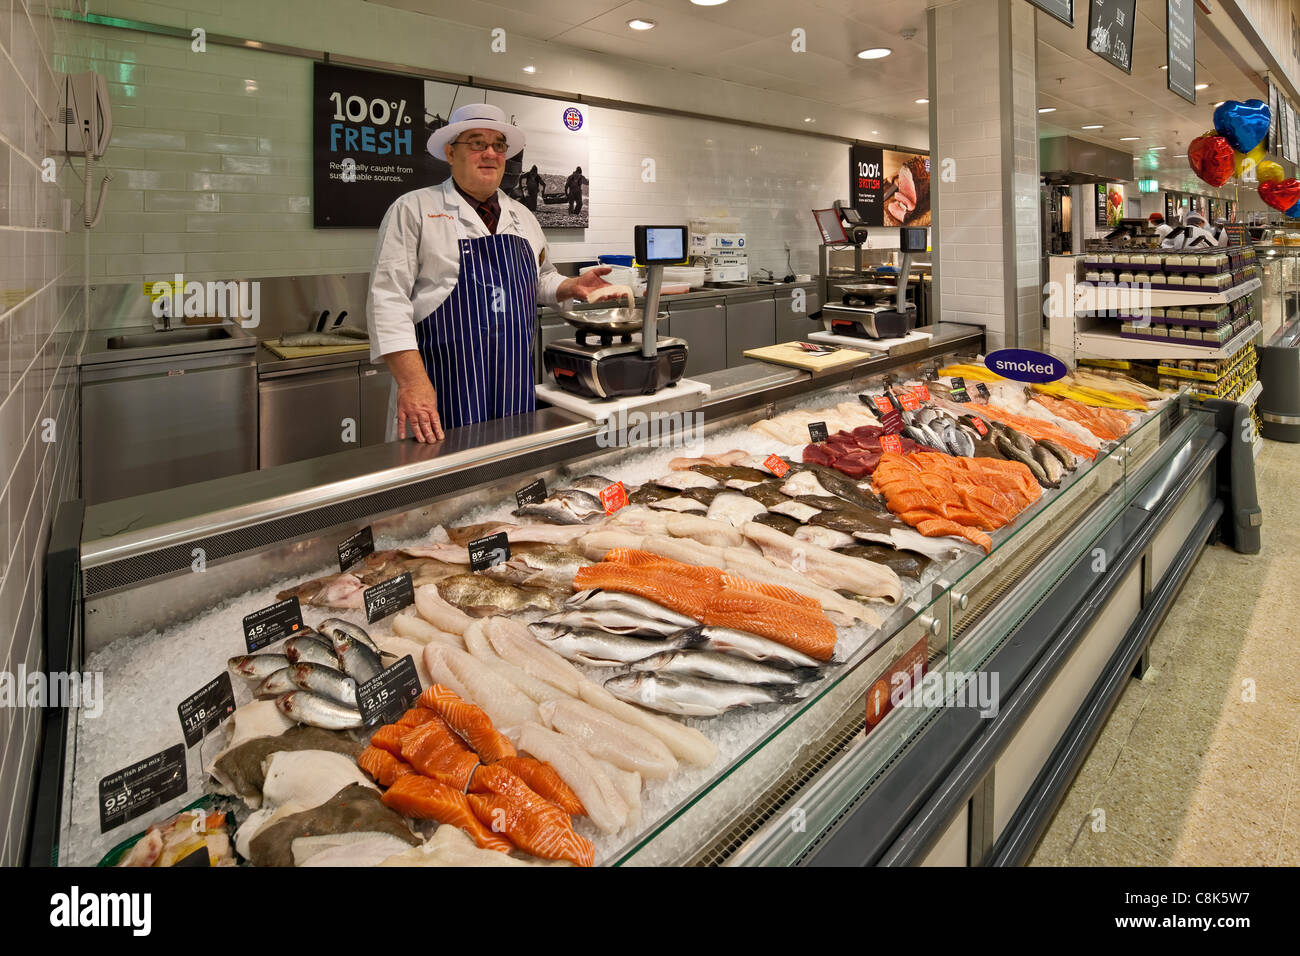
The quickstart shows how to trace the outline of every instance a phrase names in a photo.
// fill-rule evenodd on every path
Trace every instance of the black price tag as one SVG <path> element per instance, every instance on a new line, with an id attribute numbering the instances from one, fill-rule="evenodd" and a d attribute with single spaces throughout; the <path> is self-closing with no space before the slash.
<path id="1" fill-rule="evenodd" d="M 129 821 L 185 793 L 187 789 L 187 775 L 184 743 L 176 745 L 101 779 L 99 783 L 99 808 L 102 833 Z"/>
<path id="2" fill-rule="evenodd" d="M 970 400 L 965 387 L 964 379 L 960 377 L 954 377 L 952 380 L 951 396 L 953 401 L 960 403 L 965 403 Z"/>
<path id="3" fill-rule="evenodd" d="M 373 553 L 375 549 L 372 530 L 370 526 L 366 526 L 347 538 L 337 546 L 337 550 L 339 561 L 340 573 L 344 573 L 352 566 L 365 557 Z"/>
<path id="4" fill-rule="evenodd" d="M 224 671 L 204 687 L 178 704 L 178 713 L 187 747 L 192 747 L 230 715 L 235 707 L 232 683 L 228 672 Z"/>
<path id="5" fill-rule="evenodd" d="M 511 554 L 507 531 L 503 531 L 489 536 L 471 541 L 468 546 L 468 551 L 471 570 L 476 572 L 485 570 L 498 564 L 504 563 L 510 559 Z"/>
<path id="6" fill-rule="evenodd" d="M 412 659 L 409 654 L 357 688 L 357 701 L 363 722 L 368 725 L 374 723 L 392 723 L 414 704 L 421 692 L 420 681 Z"/>
<path id="7" fill-rule="evenodd" d="M 253 653 L 301 629 L 303 625 L 299 599 L 295 596 L 250 614 L 243 619 L 243 628 L 248 653 Z"/>
<path id="8" fill-rule="evenodd" d="M 903 430 L 904 424 L 901 414 L 895 409 L 891 408 L 888 412 L 884 413 L 881 419 L 881 425 L 885 434 L 901 434 Z"/>
<path id="9" fill-rule="evenodd" d="M 415 603 L 412 576 L 410 572 L 405 573 L 364 590 L 363 597 L 368 622 L 372 623 Z"/>
<path id="10" fill-rule="evenodd" d="M 526 505 L 544 500 L 547 496 L 546 486 L 544 480 L 538 479 L 515 494 L 517 506 L 521 508 Z"/>
<path id="11" fill-rule="evenodd" d="M 814 443 L 818 443 L 826 441 L 828 437 L 827 427 L 825 422 L 811 422 L 808 426 L 810 436 L 810 440 Z"/>
<path id="12" fill-rule="evenodd" d="M 986 385 L 982 382 L 978 382 L 975 387 L 978 395 L 986 400 L 990 398 L 990 393 Z"/>

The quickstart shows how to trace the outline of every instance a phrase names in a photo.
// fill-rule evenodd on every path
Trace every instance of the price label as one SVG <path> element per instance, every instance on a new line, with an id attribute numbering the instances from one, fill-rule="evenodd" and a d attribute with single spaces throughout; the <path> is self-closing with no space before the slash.
<path id="1" fill-rule="evenodd" d="M 368 622 L 372 623 L 415 603 L 412 576 L 410 572 L 406 572 L 363 591 L 363 600 Z"/>
<path id="2" fill-rule="evenodd" d="M 965 387 L 964 379 L 960 377 L 954 377 L 951 392 L 952 400 L 959 403 L 966 403 L 970 400 Z"/>
<path id="3" fill-rule="evenodd" d="M 825 442 L 829 436 L 825 422 L 810 422 L 808 428 L 811 442 L 816 443 Z"/>
<path id="4" fill-rule="evenodd" d="M 914 386 L 914 393 L 919 396 L 922 401 L 929 401 L 931 397 L 927 384 L 923 382 Z"/>
<path id="5" fill-rule="evenodd" d="M 248 653 L 253 653 L 303 628 L 303 623 L 299 601 L 296 596 L 261 609 L 243 618 L 243 629 Z"/>
<path id="6" fill-rule="evenodd" d="M 232 683 L 228 672 L 224 671 L 201 689 L 178 704 L 178 715 L 181 723 L 186 746 L 192 747 L 219 725 L 233 712 L 235 707 Z"/>
<path id="7" fill-rule="evenodd" d="M 101 779 L 98 786 L 101 833 L 121 825 L 185 793 L 187 789 L 187 775 L 184 744 L 177 744 Z"/>
<path id="8" fill-rule="evenodd" d="M 528 504 L 539 502 L 548 497 L 544 480 L 538 479 L 514 494 L 519 508 L 521 508 Z"/>
<path id="9" fill-rule="evenodd" d="M 881 416 L 893 411 L 895 411 L 893 404 L 886 395 L 873 396 L 873 401 Z"/>
<path id="10" fill-rule="evenodd" d="M 789 472 L 789 465 L 776 454 L 771 454 L 764 462 L 764 466 L 773 474 L 777 477 L 783 477 Z"/>
<path id="11" fill-rule="evenodd" d="M 407 655 L 357 688 L 358 706 L 364 723 L 392 723 L 415 703 L 421 692 L 420 681 L 412 658 Z"/>
<path id="12" fill-rule="evenodd" d="M 882 452 L 901 454 L 901 440 L 897 434 L 883 434 L 880 440 Z"/>
<path id="13" fill-rule="evenodd" d="M 971 416 L 971 422 L 979 433 L 981 437 L 986 437 L 988 433 L 988 428 L 982 419 L 975 416 Z"/>
<path id="14" fill-rule="evenodd" d="M 360 560 L 374 552 L 374 541 L 371 526 L 366 526 L 347 538 L 337 546 L 340 573 L 344 573 Z"/>
<path id="15" fill-rule="evenodd" d="M 498 564 L 502 564 L 509 560 L 511 554 L 507 532 L 503 531 L 489 536 L 471 541 L 468 546 L 468 550 L 471 570 L 476 572 L 485 570 Z"/>
<path id="16" fill-rule="evenodd" d="M 888 412 L 883 415 L 881 421 L 881 426 L 884 432 L 897 435 L 903 431 L 904 423 L 901 414 L 895 409 L 891 407 Z"/>
<path id="17" fill-rule="evenodd" d="M 910 389 L 900 389 L 896 392 L 900 402 L 905 410 L 910 411 L 916 411 L 920 409 L 921 405 L 920 399 Z"/>
<path id="18" fill-rule="evenodd" d="M 606 514 L 612 514 L 628 504 L 627 493 L 624 484 L 620 481 L 603 489 L 599 495 Z"/>
<path id="19" fill-rule="evenodd" d="M 990 398 L 990 393 L 987 387 L 984 383 L 980 382 L 975 385 L 977 394 L 986 400 Z"/>

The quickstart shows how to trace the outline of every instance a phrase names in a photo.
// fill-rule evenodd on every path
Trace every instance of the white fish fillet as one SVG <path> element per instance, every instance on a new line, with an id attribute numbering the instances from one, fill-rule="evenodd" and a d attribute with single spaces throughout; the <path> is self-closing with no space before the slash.
<path id="1" fill-rule="evenodd" d="M 377 789 L 368 777 L 362 773 L 354 760 L 342 754 L 316 750 L 279 751 L 268 757 L 265 765 L 264 802 L 273 806 L 296 804 L 305 809 L 312 809 L 324 803 L 345 787 L 355 783 L 371 789 Z"/>
<path id="2" fill-rule="evenodd" d="M 688 538 L 706 546 L 717 547 L 733 547 L 743 545 L 745 537 L 731 525 L 721 521 L 699 516 L 680 514 L 668 516 L 667 529 L 670 536 L 680 538 Z M 728 496 L 719 494 L 720 499 Z"/>
<path id="3" fill-rule="evenodd" d="M 452 671 L 442 651 L 457 650 L 438 643 L 432 643 L 425 646 L 424 653 L 425 665 L 434 682 L 449 688 L 464 700 L 471 700 L 470 690 L 464 684 Z"/>
<path id="4" fill-rule="evenodd" d="M 742 529 L 745 535 L 761 547 L 766 558 L 793 568 L 797 566 L 810 578 L 827 587 L 844 590 L 883 600 L 886 604 L 895 605 L 902 599 L 902 588 L 897 574 L 890 569 L 865 559 L 843 555 L 809 542 L 800 541 L 771 527 L 751 522 Z"/>
<path id="5" fill-rule="evenodd" d="M 836 415 L 855 427 L 863 425 L 878 425 L 880 421 L 860 402 L 843 402 L 836 405 L 834 410 Z"/>
<path id="6" fill-rule="evenodd" d="M 582 700 L 594 707 L 612 716 L 652 734 L 664 743 L 678 759 L 694 766 L 707 767 L 717 758 L 717 747 L 709 738 L 699 731 L 669 718 L 654 714 L 620 700 L 592 681 L 584 680 L 580 690 Z"/>
<path id="7" fill-rule="evenodd" d="M 536 703 L 569 696 L 557 688 L 535 678 L 519 668 L 501 658 L 492 647 L 485 633 L 485 621 L 477 621 L 465 634 L 466 647 L 469 653 L 515 686 Z"/>
<path id="8" fill-rule="evenodd" d="M 324 866 L 375 866 L 387 859 L 410 848 L 408 842 L 390 834 L 379 832 L 356 832 L 294 838 L 290 845 L 295 866 L 319 867 Z"/>
<path id="9" fill-rule="evenodd" d="M 689 488 L 714 488 L 722 484 L 718 480 L 703 474 L 691 471 L 673 471 L 652 481 L 652 483 L 661 487 L 683 491 Z"/>
<path id="10" fill-rule="evenodd" d="M 580 799 L 591 823 L 604 833 L 613 833 L 626 825 L 629 809 L 613 778 L 601 769 L 601 765 L 572 739 L 535 723 L 525 724 L 520 732 L 519 747 L 535 758 L 549 763 Z"/>
<path id="11" fill-rule="evenodd" d="M 656 737 L 582 701 L 571 700 L 544 703 L 537 708 L 543 723 L 573 739 L 594 757 L 607 760 L 622 769 L 636 771 L 648 779 L 665 779 L 677 770 L 677 761 L 665 745 Z"/>
<path id="12" fill-rule="evenodd" d="M 431 642 L 441 643 L 457 647 L 463 647 L 463 641 L 460 635 L 445 631 L 424 620 L 415 610 L 407 608 L 394 617 L 392 623 L 394 633 L 409 640 L 425 645 Z"/>
<path id="13" fill-rule="evenodd" d="M 628 809 L 626 825 L 634 831 L 640 827 L 642 816 L 641 797 L 642 779 L 639 773 L 622 770 L 607 761 L 599 760 L 596 764 L 609 776 Z"/>
<path id="14" fill-rule="evenodd" d="M 483 709 L 502 733 L 516 732 L 521 725 L 537 718 L 537 705 L 512 683 L 466 652 L 431 645 L 425 650 L 430 672 L 437 680 L 440 667 L 445 667 L 467 691 L 466 699 Z M 439 666 L 435 667 L 430 655 L 435 655 L 441 659 Z"/>
<path id="15" fill-rule="evenodd" d="M 780 502 L 768 509 L 775 514 L 784 515 L 800 522 L 805 522 L 815 515 L 820 513 L 821 509 L 796 500 L 789 500 Z"/>
<path id="16" fill-rule="evenodd" d="M 615 530 L 592 531 L 579 542 L 581 549 L 585 556 L 594 560 L 601 560 L 608 551 L 617 548 L 626 548 L 635 549 L 640 548 L 644 535 L 633 531 Z"/>
<path id="17" fill-rule="evenodd" d="M 802 471 L 788 478 L 779 490 L 784 494 L 794 497 L 805 495 L 824 497 L 832 497 L 831 493 L 824 488 L 815 473 L 811 471 Z"/>
<path id="18" fill-rule="evenodd" d="M 707 511 L 707 505 L 695 499 L 678 496 L 664 499 L 650 503 L 648 507 L 656 511 L 662 512 L 669 516 L 676 514 L 688 514 L 693 513 L 703 516 Z"/>
<path id="19" fill-rule="evenodd" d="M 453 825 L 443 825 L 438 827 L 432 837 L 421 846 L 410 847 L 377 865 L 384 867 L 507 867 L 572 865 L 567 861 L 547 861 L 519 858 L 498 851 L 478 848 L 466 832 Z"/>
<path id="20" fill-rule="evenodd" d="M 410 655 L 423 690 L 433 683 L 424 661 L 423 649 L 425 645 L 401 637 L 376 634 L 372 637 L 383 652 L 399 659 Z"/>
<path id="21" fill-rule="evenodd" d="M 765 505 L 743 494 L 724 493 L 717 496 L 710 505 L 706 517 L 714 522 L 724 522 L 735 529 L 766 511 Z M 732 545 L 721 546 L 739 546 L 741 542 L 736 542 Z"/>
<path id="22" fill-rule="evenodd" d="M 458 608 L 443 599 L 437 590 L 436 585 L 428 584 L 416 588 L 414 593 L 417 612 L 428 622 L 441 630 L 462 635 L 475 619 L 466 614 Z"/>
<path id="23" fill-rule="evenodd" d="M 570 663 L 539 642 L 523 624 L 506 617 L 496 617 L 488 620 L 486 632 L 493 649 L 506 661 L 518 667 L 535 678 L 551 684 L 570 696 L 576 696 L 583 677 Z"/>

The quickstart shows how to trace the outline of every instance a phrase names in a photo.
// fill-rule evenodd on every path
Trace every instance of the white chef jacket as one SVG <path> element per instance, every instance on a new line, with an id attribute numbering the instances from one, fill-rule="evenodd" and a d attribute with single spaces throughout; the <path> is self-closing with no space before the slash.
<path id="1" fill-rule="evenodd" d="M 1163 242 L 1166 236 L 1172 231 L 1172 227 L 1166 222 L 1162 222 L 1153 229 L 1157 238 Z"/>
<path id="2" fill-rule="evenodd" d="M 476 209 L 456 190 L 452 177 L 441 184 L 408 192 L 393 202 L 380 224 L 366 308 L 373 363 L 387 353 L 417 349 L 415 327 L 448 298 L 459 278 L 458 219 L 466 237 L 473 239 L 490 235 Z M 497 190 L 501 211 L 496 234 L 518 234 L 530 244 L 539 262 L 537 295 L 540 305 L 557 305 L 557 290 L 563 279 L 553 264 L 541 226 L 530 210 Z"/>

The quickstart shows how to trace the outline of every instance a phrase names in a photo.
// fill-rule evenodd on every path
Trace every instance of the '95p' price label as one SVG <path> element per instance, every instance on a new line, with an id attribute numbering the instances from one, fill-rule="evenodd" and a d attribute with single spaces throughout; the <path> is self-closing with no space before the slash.
<path id="1" fill-rule="evenodd" d="M 769 456 L 764 462 L 764 466 L 774 475 L 779 478 L 785 477 L 789 470 L 789 466 L 784 460 L 774 453 Z"/>
<path id="2" fill-rule="evenodd" d="M 395 722 L 408 709 L 413 706 L 420 693 L 420 681 L 412 659 L 409 654 L 357 688 L 357 702 L 364 724 Z"/>
<path id="3" fill-rule="evenodd" d="M 98 781 L 101 834 L 129 821 L 185 793 L 187 789 L 187 776 L 184 744 L 179 743 L 163 751 L 107 776 Z"/>

